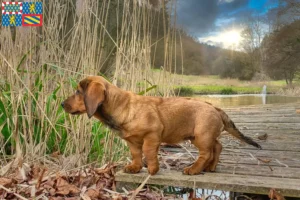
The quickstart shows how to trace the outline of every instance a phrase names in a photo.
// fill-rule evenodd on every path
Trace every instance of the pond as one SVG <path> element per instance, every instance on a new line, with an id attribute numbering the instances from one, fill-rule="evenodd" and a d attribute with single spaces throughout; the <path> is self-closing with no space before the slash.
<path id="1" fill-rule="evenodd" d="M 252 94 L 248 94 L 244 95 L 196 95 L 193 97 L 210 103 L 211 103 L 216 106 L 223 107 L 234 106 L 255 105 L 266 104 L 283 103 L 287 103 L 300 102 L 300 97 L 282 96 L 276 95 L 272 95 Z"/>

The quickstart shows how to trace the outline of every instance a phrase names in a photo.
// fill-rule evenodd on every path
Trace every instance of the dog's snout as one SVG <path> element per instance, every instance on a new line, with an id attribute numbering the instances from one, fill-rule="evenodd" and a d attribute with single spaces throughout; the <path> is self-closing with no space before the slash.
<path id="1" fill-rule="evenodd" d="M 62 102 L 61 105 L 64 109 L 64 102 Z"/>

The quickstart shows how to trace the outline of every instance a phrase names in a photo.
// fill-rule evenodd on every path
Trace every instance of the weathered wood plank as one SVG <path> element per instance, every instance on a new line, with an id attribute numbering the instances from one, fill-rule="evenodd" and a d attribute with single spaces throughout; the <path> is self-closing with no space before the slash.
<path id="1" fill-rule="evenodd" d="M 266 166 L 289 167 L 296 168 L 300 168 L 300 152 L 291 152 L 287 153 L 272 151 L 263 151 L 245 150 L 239 151 L 235 150 L 233 151 L 225 149 L 221 154 L 220 161 L 221 163 L 238 164 L 259 165 Z M 162 153 L 162 159 L 167 160 L 184 163 L 188 164 L 193 162 L 190 152 L 196 159 L 198 155 L 198 151 L 194 150 L 189 151 L 189 153 L 181 151 L 183 149 L 175 149 L 163 148 L 165 153 L 166 154 Z M 177 154 L 180 153 L 180 155 Z"/>
<path id="2" fill-rule="evenodd" d="M 300 152 L 286 151 L 278 151 L 268 150 L 262 149 L 264 150 L 252 149 L 235 149 L 237 148 L 232 149 L 228 148 L 224 148 L 221 154 L 221 155 L 225 154 L 227 155 L 231 154 L 230 155 L 236 154 L 236 156 L 243 156 L 241 155 L 247 156 L 251 154 L 251 155 L 265 157 L 273 157 L 285 159 L 289 158 L 296 159 L 300 161 Z M 194 148 L 188 147 L 186 148 L 187 150 L 180 148 L 166 148 L 162 147 L 161 150 L 162 148 L 164 152 L 177 152 L 177 153 L 181 152 L 186 153 L 184 152 L 198 153 L 198 150 Z"/>
<path id="3" fill-rule="evenodd" d="M 259 130 L 243 130 L 243 133 L 250 135 L 258 135 L 267 133 L 267 134 L 271 136 L 272 135 L 284 135 L 288 136 L 291 135 L 296 136 L 300 134 L 300 130 L 291 129 L 287 130 L 283 130 L 277 129 L 273 130 L 265 129 L 261 129 Z"/>
<path id="4" fill-rule="evenodd" d="M 217 166 L 217 172 L 222 173 L 234 174 L 245 175 L 262 176 L 267 177 L 271 177 L 292 178 L 298 178 L 300 182 L 300 172 L 299 168 L 283 167 L 279 167 L 275 166 L 271 167 L 271 170 L 268 166 L 256 165 L 237 164 L 221 163 Z"/>
<path id="5" fill-rule="evenodd" d="M 287 130 L 294 129 L 299 130 L 300 128 L 300 123 L 266 123 L 246 123 L 242 122 L 244 123 L 235 123 L 239 129 L 243 130 L 246 129 L 252 130 L 263 129 L 274 129 Z"/>
<path id="6" fill-rule="evenodd" d="M 297 114 L 296 111 L 298 109 L 294 108 L 291 108 L 293 109 L 286 108 L 288 109 L 279 109 L 273 110 L 267 109 L 265 110 L 261 109 L 257 109 L 241 110 L 223 110 L 229 115 L 235 115 L 252 114 L 282 114 L 280 115 L 289 114 Z"/>
<path id="7" fill-rule="evenodd" d="M 275 117 L 257 116 L 245 117 L 244 115 L 243 117 L 239 116 L 240 117 L 232 117 L 231 119 L 236 123 L 300 123 L 300 117 Z"/>
<path id="8" fill-rule="evenodd" d="M 294 144 L 296 143 L 283 142 L 278 142 L 262 141 L 254 140 L 256 141 L 262 146 L 263 150 L 283 151 L 287 152 L 288 151 L 292 151 L 299 152 L 300 150 L 300 144 L 299 146 L 297 142 L 295 146 Z M 245 149 L 252 149 L 256 150 L 258 149 L 250 145 L 240 145 L 238 139 L 228 140 L 224 138 L 221 138 L 222 143 L 224 148 L 228 148 Z"/>
<path id="9" fill-rule="evenodd" d="M 221 140 L 224 148 L 221 154 L 220 161 L 217 167 L 217 173 L 207 173 L 197 176 L 183 176 L 181 171 L 160 170 L 158 174 L 150 178 L 148 184 L 168 185 L 182 187 L 214 189 L 229 191 L 264 194 L 268 193 L 270 188 L 274 188 L 286 196 L 300 197 L 300 114 L 296 114 L 296 110 L 300 108 L 300 103 L 292 103 L 290 104 L 281 104 L 273 105 L 234 107 L 224 109 L 238 127 L 245 135 L 249 136 L 262 145 L 263 150 L 258 150 L 250 145 L 242 145 L 235 139 L 228 137 L 228 135 L 222 135 Z M 183 148 L 164 148 L 160 153 L 161 160 L 160 163 L 163 167 L 171 167 L 166 165 L 172 159 L 180 164 L 172 166 L 171 169 L 181 169 L 194 161 L 191 155 L 196 158 L 199 152 L 195 149 L 185 145 L 187 149 Z M 116 181 L 133 182 L 142 183 L 147 175 L 144 169 L 143 173 L 130 175 L 118 172 L 116 177 Z M 268 136 L 266 140 L 259 140 L 258 137 L 266 133 Z"/>
<path id="10" fill-rule="evenodd" d="M 285 114 L 281 113 L 268 113 L 264 112 L 256 114 L 251 114 L 251 115 L 248 113 L 239 113 L 241 114 L 234 112 L 230 113 L 226 112 L 226 113 L 230 118 L 243 117 L 254 117 L 252 118 L 257 117 L 300 117 L 300 114 L 292 113 Z"/>
<path id="11" fill-rule="evenodd" d="M 182 172 L 166 170 L 160 170 L 155 176 L 151 176 L 146 184 L 165 185 L 180 187 L 201 188 L 208 189 L 221 190 L 239 192 L 253 193 L 260 194 L 268 194 L 271 187 L 281 192 L 284 196 L 299 197 L 300 195 L 300 179 L 276 178 L 272 177 L 252 176 L 217 173 L 206 173 L 203 175 L 192 176 L 182 175 Z M 149 174 L 144 170 L 138 174 L 127 174 L 120 171 L 116 175 L 116 181 L 136 183 L 142 183 Z"/>

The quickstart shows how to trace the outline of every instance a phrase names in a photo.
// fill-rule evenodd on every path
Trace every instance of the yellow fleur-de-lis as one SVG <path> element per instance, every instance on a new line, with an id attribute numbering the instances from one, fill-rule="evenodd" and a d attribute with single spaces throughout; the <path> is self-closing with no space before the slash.
<path id="1" fill-rule="evenodd" d="M 11 16 L 10 16 L 9 20 L 10 24 L 16 25 L 16 20 L 14 15 L 13 15 Z"/>
<path id="2" fill-rule="evenodd" d="M 31 14 L 32 13 L 36 13 L 35 10 L 35 5 L 36 4 L 32 3 L 29 8 Z"/>

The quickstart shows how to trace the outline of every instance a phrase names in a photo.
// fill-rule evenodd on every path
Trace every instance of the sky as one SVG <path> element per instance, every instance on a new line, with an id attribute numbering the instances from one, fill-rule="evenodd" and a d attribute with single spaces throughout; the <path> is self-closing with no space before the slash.
<path id="1" fill-rule="evenodd" d="M 199 39 L 200 42 L 206 43 L 227 48 L 233 45 L 238 45 L 241 39 L 240 36 L 240 32 L 245 28 L 245 23 L 250 16 L 262 16 L 267 15 L 270 9 L 277 7 L 278 3 L 278 0 L 177 0 L 177 24 L 185 29 L 190 34 Z"/>

